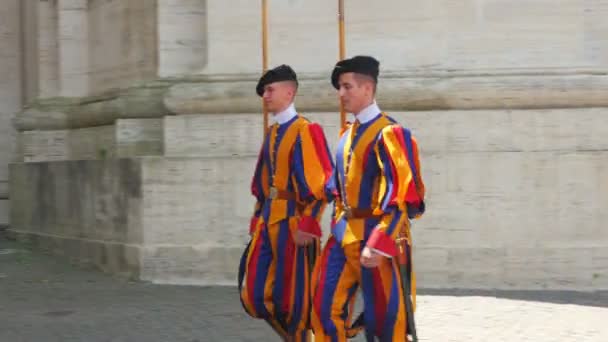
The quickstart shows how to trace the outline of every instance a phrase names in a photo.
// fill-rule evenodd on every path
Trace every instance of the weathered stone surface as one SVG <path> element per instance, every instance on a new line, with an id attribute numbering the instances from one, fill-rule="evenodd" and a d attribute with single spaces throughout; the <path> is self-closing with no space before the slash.
<path id="1" fill-rule="evenodd" d="M 160 77 L 171 77 L 195 73 L 203 68 L 207 61 L 208 40 L 207 33 L 207 0 L 157 0 L 158 27 L 158 73 Z"/>
<path id="2" fill-rule="evenodd" d="M 24 151 L 22 160 L 26 162 L 55 161 L 66 160 L 99 159 L 103 159 L 112 157 L 116 155 L 115 126 L 100 126 L 70 130 L 46 131 L 28 131 L 21 133 L 21 137 Z"/>
<path id="3" fill-rule="evenodd" d="M 70 155 L 66 159 L 72 160 L 93 159 L 103 159 L 110 158 L 116 155 L 116 145 L 115 126 L 101 126 L 99 127 L 84 128 L 69 131 L 69 151 Z"/>
<path id="4" fill-rule="evenodd" d="M 29 131 L 21 133 L 19 138 L 23 148 L 23 155 L 20 161 L 31 162 L 42 161 L 65 160 L 69 159 L 69 131 L 64 130 L 60 131 Z"/>
<path id="5" fill-rule="evenodd" d="M 608 102 L 603 94 L 608 90 L 608 77 L 600 75 L 587 75 L 565 74 L 563 75 L 459 76 L 415 77 L 403 75 L 399 77 L 382 79 L 377 98 L 385 110 L 474 109 L 568 108 L 608 106 Z M 18 115 L 14 120 L 15 127 L 20 131 L 77 128 L 112 124 L 117 118 L 155 118 L 164 116 L 170 112 L 181 114 L 210 114 L 255 113 L 261 110 L 260 98 L 254 92 L 255 80 L 240 80 L 225 81 L 206 79 L 197 81 L 195 77 L 193 80 L 177 80 L 163 81 L 109 93 L 102 96 L 79 99 L 49 99 L 33 104 Z M 304 112 L 337 111 L 338 103 L 335 91 L 326 79 L 303 79 L 301 83 L 297 104 L 299 109 Z"/>
<path id="6" fill-rule="evenodd" d="M 555 71 L 575 67 L 589 68 L 603 74 L 608 62 L 605 57 L 608 51 L 606 44 L 608 1 L 604 0 L 541 0 L 521 2 L 486 0 L 429 0 L 422 2 L 415 0 L 388 0 L 372 4 L 364 0 L 351 0 L 345 5 L 346 55 L 369 54 L 377 56 L 381 62 L 381 71 L 387 75 L 392 73 L 411 72 L 426 74 L 464 71 L 479 75 L 513 73 L 514 69 L 534 73 L 542 69 Z M 293 0 L 272 3 L 268 5 L 269 23 L 269 66 L 290 63 L 298 73 L 322 73 L 327 76 L 338 57 L 337 1 L 320 0 Z M 209 43 L 208 62 L 202 73 L 206 75 L 227 75 L 259 74 L 262 69 L 261 42 L 260 3 L 255 1 L 228 2 L 219 0 L 210 0 L 208 4 L 208 35 Z"/>
<path id="7" fill-rule="evenodd" d="M 10 162 L 13 151 L 15 147 L 15 132 L 10 126 L 10 116 L 7 114 L 5 114 L 0 111 L 0 197 L 4 193 L 2 183 L 8 182 L 8 163 Z"/>
<path id="8" fill-rule="evenodd" d="M 133 0 L 119 1 L 105 1 L 61 0 L 54 4 L 37 5 L 37 11 L 47 15 L 40 20 L 45 27 L 49 27 L 44 18 L 54 20 L 58 28 L 55 32 L 41 33 L 35 32 L 27 38 L 40 40 L 43 53 L 55 53 L 48 47 L 52 41 L 57 47 L 58 58 L 55 64 L 53 58 L 39 60 L 43 66 L 44 94 L 57 94 L 70 97 L 98 94 L 109 89 L 131 86 L 133 82 L 156 78 L 156 3 L 152 1 Z M 60 80 L 59 84 L 51 82 L 56 72 Z M 52 89 L 54 85 L 60 89 Z"/>
<path id="9" fill-rule="evenodd" d="M 141 215 L 141 184 L 139 164 L 134 160 L 122 159 L 103 161 L 76 161 L 45 163 L 20 163 L 11 165 L 11 225 L 17 231 L 28 233 L 87 240 L 98 240 L 116 243 L 136 243 L 142 240 Z"/>
<path id="10" fill-rule="evenodd" d="M 159 155 L 163 154 L 163 119 L 120 119 L 116 121 L 116 155 L 120 157 L 127 157 L 149 155 Z"/>
<path id="11" fill-rule="evenodd" d="M 4 228 L 8 226 L 10 222 L 10 203 L 8 199 L 0 199 L 0 227 Z M 8 194 L 6 194 L 4 198 L 8 198 Z"/>
<path id="12" fill-rule="evenodd" d="M 413 225 L 416 269 L 422 287 L 445 287 L 527 289 L 605 289 L 607 285 L 608 236 L 604 227 L 608 211 L 608 147 L 604 138 L 606 130 L 605 109 L 593 109 L 399 112 L 389 114 L 410 127 L 420 142 L 423 174 L 428 187 L 427 214 Z M 165 283 L 216 284 L 233 283 L 238 258 L 247 239 L 246 229 L 254 201 L 248 189 L 260 140 L 261 118 L 258 114 L 202 115 L 165 117 L 164 139 L 167 155 L 132 160 L 142 171 L 128 177 L 141 186 L 140 210 L 130 212 L 129 222 L 138 222 L 142 258 L 141 278 Z M 15 186 L 29 197 L 18 197 L 16 214 L 29 204 L 28 213 L 16 215 L 14 229 L 20 230 L 27 218 L 43 216 L 45 221 L 54 222 L 68 213 L 52 214 L 28 203 L 52 198 L 58 203 L 69 203 L 88 194 L 60 192 L 59 177 L 46 176 L 44 184 L 32 173 L 21 171 L 17 175 L 28 178 Z M 81 162 L 81 170 L 60 162 L 33 164 L 49 174 L 76 172 L 68 178 L 78 180 L 83 171 L 111 183 L 103 188 L 112 193 L 102 202 L 112 210 L 105 217 L 109 220 L 112 212 L 124 210 L 120 200 L 131 187 L 117 171 L 94 171 L 93 165 L 113 165 L 119 161 Z M 312 113 L 309 118 L 326 126 L 326 135 L 334 147 L 337 139 L 338 114 Z M 79 228 L 73 221 L 70 235 L 62 231 L 70 222 L 44 225 L 58 230 L 57 235 L 74 236 Z M 110 232 L 120 230 L 122 221 L 102 222 Z M 328 236 L 329 210 L 323 220 L 324 233 Z M 233 132 L 239 132 L 240 140 L 234 139 Z M 84 212 L 71 205 L 74 212 Z"/>
<path id="13" fill-rule="evenodd" d="M 262 114 L 240 114 L 216 114 L 168 116 L 164 118 L 164 144 L 166 156 L 189 157 L 257 157 L 262 139 Z M 307 113 L 300 110 L 301 114 L 312 120 L 321 124 L 332 148 L 336 142 L 339 131 L 339 116 L 335 113 Z M 272 118 L 269 114 L 269 122 L 272 123 Z"/>
<path id="14" fill-rule="evenodd" d="M 72 128 L 81 128 L 113 124 L 119 118 L 160 118 L 168 113 L 163 103 L 163 96 L 168 85 L 164 82 L 154 82 L 148 84 L 131 88 L 109 92 L 103 95 L 90 97 L 76 98 L 55 98 L 39 100 L 31 104 L 15 116 L 13 123 L 16 129 L 20 131 L 39 130 L 58 130 Z"/>
<path id="15" fill-rule="evenodd" d="M 170 246 L 162 245 L 146 247 L 142 252 L 143 261 L 140 274 L 141 279 L 161 284 L 177 284 L 206 286 L 211 285 L 220 285 L 235 286 L 235 266 L 239 264 L 240 257 L 246 244 L 228 245 L 215 245 L 204 244 L 202 245 L 184 245 Z"/>
<path id="16" fill-rule="evenodd" d="M 380 78 L 377 99 L 386 110 L 475 109 L 516 109 L 594 107 L 608 106 L 608 101 L 604 95 L 608 88 L 608 76 L 580 73 L 553 75 L 539 72 L 531 75 L 520 74 L 500 75 L 496 74 L 482 75 L 456 73 L 435 76 L 423 75 L 403 75 Z M 260 110 L 260 99 L 254 91 L 256 83 L 253 79 L 175 84 L 171 87 L 163 101 L 170 111 L 180 114 L 255 112 Z M 338 106 L 337 93 L 331 85 L 328 76 L 321 79 L 303 79 L 300 83 L 298 106 L 302 111 L 326 111 L 337 110 Z"/>
<path id="17" fill-rule="evenodd" d="M 59 66 L 59 50 L 57 42 L 59 18 L 56 1 L 39 1 L 34 4 L 37 6 L 37 24 L 38 31 L 36 37 L 26 36 L 25 41 L 36 40 L 38 44 L 38 59 L 37 63 L 38 67 L 38 97 L 45 98 L 58 96 L 60 87 L 59 82 L 59 77 L 60 73 Z"/>
<path id="18" fill-rule="evenodd" d="M 18 241 L 27 243 L 36 248 L 42 250 L 65 257 L 74 262 L 80 264 L 87 264 L 94 265 L 105 272 L 135 279 L 140 279 L 141 251 L 139 246 L 100 240 L 90 240 L 70 237 L 20 231 L 10 230 L 8 234 Z"/>
<path id="19" fill-rule="evenodd" d="M 59 94 L 62 96 L 75 97 L 88 95 L 91 89 L 89 82 L 90 61 L 93 57 L 93 53 L 90 51 L 88 42 L 90 30 L 88 23 L 88 0 L 58 0 L 57 4 L 58 16 L 58 35 L 56 40 L 58 44 L 60 79 L 61 88 Z"/>
<path id="20" fill-rule="evenodd" d="M 224 244 L 228 246 L 245 242 L 246 238 L 243 233 L 253 207 L 253 202 L 248 189 L 255 162 L 255 158 L 233 158 L 229 157 L 209 158 L 172 158 L 151 157 L 142 159 L 143 181 L 143 193 L 145 213 L 144 225 L 146 229 L 144 238 L 146 243 L 156 244 L 189 245 L 207 244 L 216 246 Z"/>
<path id="21" fill-rule="evenodd" d="M 61 129 L 69 127 L 68 115 L 67 114 L 67 109 L 63 108 L 35 108 L 31 107 L 29 108 L 25 108 L 22 112 L 17 114 L 13 119 L 14 127 L 21 131 L 32 130 L 39 130 L 40 128 L 53 129 Z"/>
<path id="22" fill-rule="evenodd" d="M 591 264 L 600 262 L 600 257 L 575 251 L 597 248 L 602 252 L 608 244 L 608 235 L 604 234 L 601 222 L 607 220 L 608 182 L 604 176 L 608 166 L 606 135 L 606 110 L 600 107 L 592 109 L 507 111 L 502 110 L 407 112 L 389 113 L 398 120 L 411 127 L 421 145 L 423 171 L 428 187 L 428 214 L 413 225 L 420 284 L 427 287 L 540 288 L 597 288 L 605 277 L 601 271 L 593 278 Z M 246 189 L 250 175 L 242 166 L 253 165 L 261 139 L 260 115 L 243 114 L 177 115 L 166 119 L 165 142 L 168 155 L 199 157 L 208 156 L 208 170 L 203 172 L 203 166 L 171 167 L 172 174 L 157 175 L 156 180 L 177 179 L 164 186 L 190 195 L 188 203 L 195 201 L 196 190 L 175 182 L 179 179 L 188 180 L 183 174 L 196 174 L 209 183 L 219 184 L 217 189 L 207 189 L 203 192 L 216 194 L 210 207 L 201 210 L 210 214 L 228 207 L 243 221 L 231 223 L 224 215 L 219 223 L 213 214 L 200 218 L 194 203 L 181 208 L 165 204 L 154 222 L 175 214 L 168 210 L 178 210 L 180 217 L 194 216 L 194 221 L 212 220 L 213 224 L 243 226 L 251 209 L 246 205 L 231 206 L 250 197 Z M 330 113 L 313 113 L 308 117 L 323 124 L 331 144 L 335 145 L 339 115 Z M 529 274 L 523 266 L 516 272 L 518 258 L 536 258 L 540 272 Z M 232 132 L 252 132 L 232 145 Z M 177 234 L 159 229 L 164 235 L 159 240 L 173 241 Z M 170 203 L 169 190 L 159 191 L 159 198 Z M 221 234 L 205 233 L 212 239 L 224 239 L 225 229 Z M 224 184 L 225 177 L 240 185 L 242 189 Z M 558 270 L 560 264 L 570 264 L 567 274 Z M 225 158 L 231 155 L 239 156 L 243 161 Z M 226 191 L 235 193 L 225 200 Z"/>
<path id="23" fill-rule="evenodd" d="M 19 161 L 32 162 L 66 160 L 105 159 L 119 157 L 130 157 L 144 155 L 161 155 L 163 150 L 162 131 L 162 119 L 118 119 L 115 125 L 82 128 L 69 130 L 27 131 L 20 133 L 20 140 L 23 150 Z"/>
<path id="24" fill-rule="evenodd" d="M 6 199 L 8 196 L 8 188 L 9 190 L 8 184 L 8 180 L 4 181 L 0 181 L 0 199 Z M 7 173 L 6 178 L 8 178 L 8 174 Z"/>
<path id="25" fill-rule="evenodd" d="M 157 1 L 139 0 L 125 0 L 121 1 L 89 1 L 87 12 L 87 18 L 89 29 L 87 41 L 90 55 L 90 64 L 88 69 L 90 90 L 87 94 L 99 94 L 110 89 L 131 87 L 136 83 L 151 80 L 157 77 L 157 39 L 158 28 L 157 11 Z"/>
<path id="26" fill-rule="evenodd" d="M 9 175 L 8 168 L 15 145 L 15 132 L 11 125 L 11 119 L 14 113 L 20 109 L 22 104 L 21 62 L 23 56 L 20 49 L 20 18 L 15 14 L 19 12 L 20 1 L 14 0 L 8 0 L 3 2 L 0 8 L 0 119 L 0 226 L 6 226 L 8 222 L 9 203 L 8 198 L 8 187 Z"/>
<path id="27" fill-rule="evenodd" d="M 164 136 L 165 156 L 189 156 L 222 157 L 230 156 L 237 157 L 257 157 L 260 148 L 259 143 L 262 139 L 262 122 L 257 114 L 231 114 L 227 115 L 217 114 L 209 114 L 207 115 L 188 115 L 168 116 L 164 118 Z M 228 126 L 232 126 L 230 133 L 224 131 Z"/>

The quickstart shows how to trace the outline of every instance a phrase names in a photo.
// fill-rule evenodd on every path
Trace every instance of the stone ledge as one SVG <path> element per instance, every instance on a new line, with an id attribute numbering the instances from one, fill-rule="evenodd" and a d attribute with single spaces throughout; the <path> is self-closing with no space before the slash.
<path id="1" fill-rule="evenodd" d="M 169 113 L 162 102 L 163 96 L 170 83 L 157 81 L 121 90 L 114 90 L 101 95 L 81 98 L 56 98 L 42 99 L 30 104 L 13 118 L 13 125 L 18 131 L 39 130 L 55 130 L 110 125 L 120 118 L 160 118 Z"/>
<path id="2" fill-rule="evenodd" d="M 472 74 L 405 77 L 398 76 L 381 78 L 377 98 L 383 109 L 390 111 L 448 109 L 520 109 L 597 107 L 608 106 L 608 97 L 604 96 L 608 88 L 608 76 L 601 74 L 587 74 L 494 74 L 482 75 Z M 171 112 L 179 114 L 233 113 L 259 112 L 261 108 L 260 98 L 254 92 L 256 79 L 206 82 L 184 83 L 171 86 L 164 98 L 164 104 Z M 338 105 L 336 93 L 327 78 L 301 79 L 299 94 L 296 101 L 299 111 L 337 111 Z"/>
<path id="3" fill-rule="evenodd" d="M 402 111 L 456 109 L 526 109 L 604 107 L 608 106 L 608 97 L 604 96 L 608 89 L 608 75 L 604 72 L 589 70 L 557 70 L 550 69 L 532 73 L 527 70 L 517 70 L 482 72 L 471 72 L 385 73 L 379 84 L 378 101 L 386 111 Z M 14 120 L 14 126 L 20 131 L 35 130 L 54 130 L 109 125 L 119 118 L 158 118 L 169 114 L 256 113 L 261 112 L 261 101 L 254 91 L 258 75 L 216 75 L 161 79 L 122 90 L 116 90 L 97 96 L 82 98 L 55 98 L 39 100 L 25 108 Z M 336 93 L 325 75 L 305 74 L 301 77 L 300 92 L 296 101 L 300 111 L 337 111 L 338 104 Z"/>

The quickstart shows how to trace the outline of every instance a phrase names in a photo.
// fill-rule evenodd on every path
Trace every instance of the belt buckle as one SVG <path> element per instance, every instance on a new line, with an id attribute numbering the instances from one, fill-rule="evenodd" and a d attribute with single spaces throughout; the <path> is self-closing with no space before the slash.
<path id="1" fill-rule="evenodd" d="M 352 208 L 349 206 L 344 206 L 344 210 L 345 216 L 347 219 L 351 219 L 353 216 Z"/>
<path id="2" fill-rule="evenodd" d="M 269 198 L 271 199 L 275 199 L 278 195 L 278 190 L 277 188 L 273 186 L 274 187 L 270 187 L 269 194 Z"/>

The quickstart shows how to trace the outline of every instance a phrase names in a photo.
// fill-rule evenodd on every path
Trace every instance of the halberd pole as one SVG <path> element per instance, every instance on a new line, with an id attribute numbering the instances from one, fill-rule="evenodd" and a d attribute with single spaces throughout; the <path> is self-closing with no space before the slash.
<path id="1" fill-rule="evenodd" d="M 338 0 L 338 12 L 339 34 L 339 60 L 345 59 L 345 24 L 344 17 L 345 19 L 344 10 L 344 0 Z M 343 105 L 340 100 L 340 124 L 342 129 L 344 128 L 346 120 L 346 113 Z"/>
<path id="2" fill-rule="evenodd" d="M 262 0 L 262 62 L 262 74 L 266 72 L 268 68 L 268 19 L 267 0 Z M 263 130 L 265 135 L 268 128 L 268 111 L 262 99 L 263 113 Z"/>

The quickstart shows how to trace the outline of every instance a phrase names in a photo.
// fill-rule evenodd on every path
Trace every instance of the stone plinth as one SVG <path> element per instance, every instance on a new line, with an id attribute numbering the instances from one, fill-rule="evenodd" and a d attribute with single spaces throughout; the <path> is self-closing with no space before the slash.
<path id="1" fill-rule="evenodd" d="M 394 112 L 394 117 L 412 128 L 420 142 L 423 174 L 428 186 L 428 213 L 423 219 L 414 223 L 415 258 L 420 287 L 436 287 L 528 289 L 608 289 L 608 237 L 602 224 L 608 219 L 608 181 L 605 175 L 608 169 L 606 109 L 593 109 Z M 131 260 L 111 261 L 143 279 L 161 283 L 204 284 L 233 284 L 238 258 L 247 239 L 246 230 L 253 203 L 248 187 L 260 141 L 261 117 L 255 114 L 204 114 L 166 117 L 163 121 L 163 156 L 92 161 L 15 164 L 12 169 L 16 200 L 12 218 L 14 232 L 21 236 L 36 236 L 39 241 L 50 239 L 49 244 L 65 243 L 98 244 L 96 251 L 111 248 L 107 253 Z M 333 149 L 336 141 L 338 114 L 312 113 L 310 118 L 323 124 Z M 329 220 L 326 214 L 323 224 L 326 237 Z M 232 139 L 231 131 L 244 133 L 237 139 Z"/>

